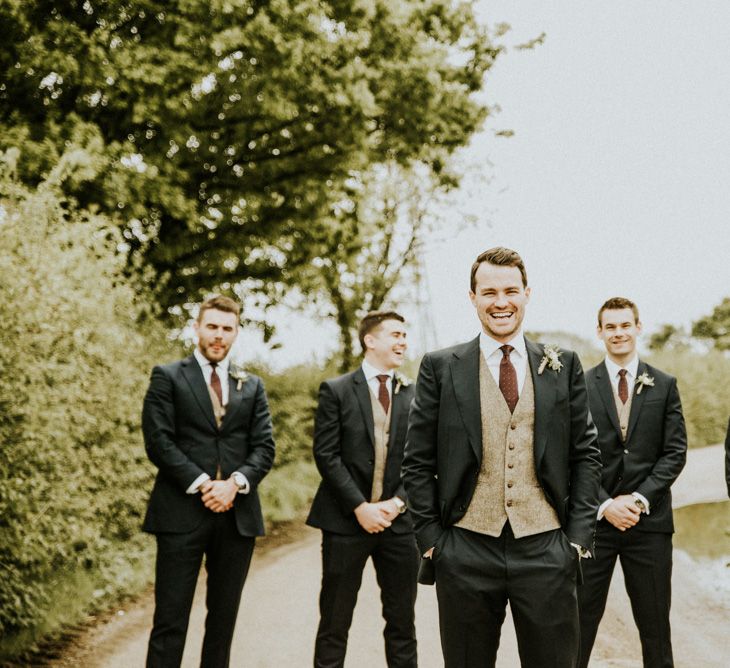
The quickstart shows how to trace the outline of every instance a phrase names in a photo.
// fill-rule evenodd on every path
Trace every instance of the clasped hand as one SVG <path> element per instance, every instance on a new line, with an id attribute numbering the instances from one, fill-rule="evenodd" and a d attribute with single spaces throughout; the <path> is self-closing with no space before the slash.
<path id="1" fill-rule="evenodd" d="M 200 489 L 202 501 L 206 508 L 214 512 L 224 512 L 230 509 L 238 491 L 238 487 L 233 479 L 230 478 L 226 480 L 209 480 L 201 484 Z"/>
<path id="2" fill-rule="evenodd" d="M 623 531 L 634 526 L 639 522 L 641 511 L 637 505 L 635 499 L 632 495 L 626 494 L 614 498 L 612 502 L 604 511 L 604 516 L 610 523 L 621 531 Z"/>
<path id="3" fill-rule="evenodd" d="M 374 503 L 363 502 L 354 511 L 356 518 L 363 529 L 369 533 L 378 533 L 383 531 L 390 526 L 399 513 L 398 507 L 393 499 L 390 499 Z"/>

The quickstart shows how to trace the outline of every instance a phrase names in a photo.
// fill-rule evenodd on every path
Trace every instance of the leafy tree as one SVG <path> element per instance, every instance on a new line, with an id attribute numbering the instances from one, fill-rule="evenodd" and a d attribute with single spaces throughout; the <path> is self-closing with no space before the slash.
<path id="1" fill-rule="evenodd" d="M 711 314 L 700 319 L 693 323 L 691 332 L 692 336 L 703 339 L 709 339 L 718 350 L 730 350 L 730 297 L 724 299 L 721 303 L 714 308 Z"/>
<path id="2" fill-rule="evenodd" d="M 73 2 L 5 0 L 0 9 L 5 44 L 0 57 L 0 149 L 19 146 L 18 174 L 27 183 L 36 184 L 50 172 L 70 141 L 96 153 L 102 164 L 94 180 L 64 180 L 64 193 L 82 207 L 111 214 L 122 228 L 129 268 L 152 267 L 161 302 L 167 307 L 193 300 L 211 288 L 245 281 L 271 298 L 271 285 L 296 280 L 297 270 L 307 265 L 323 234 L 322 223 L 351 175 L 375 163 L 407 164 L 416 158 L 438 175 L 449 153 L 466 143 L 487 112 L 473 96 L 500 51 L 474 17 L 470 3 L 447 0 L 185 0 L 122 0 Z"/>

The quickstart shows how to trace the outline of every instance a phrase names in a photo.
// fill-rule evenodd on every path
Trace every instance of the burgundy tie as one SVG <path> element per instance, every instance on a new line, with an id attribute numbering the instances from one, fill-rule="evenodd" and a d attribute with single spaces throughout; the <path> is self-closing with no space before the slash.
<path id="1" fill-rule="evenodd" d="M 618 395 L 621 401 L 625 404 L 628 399 L 628 383 L 626 378 L 627 370 L 625 369 L 620 369 L 618 373 L 619 373 L 618 391 Z"/>
<path id="2" fill-rule="evenodd" d="M 213 390 L 218 398 L 221 405 L 223 405 L 223 399 L 221 382 L 216 370 L 217 363 L 211 362 L 212 373 L 211 374 L 210 385 Z"/>
<path id="3" fill-rule="evenodd" d="M 387 415 L 389 409 L 390 403 L 390 399 L 387 386 L 386 384 L 390 377 L 389 375 L 385 374 L 380 374 L 376 376 L 376 377 L 380 384 L 378 392 L 378 399 Z"/>
<path id="4" fill-rule="evenodd" d="M 499 387 L 506 401 L 511 413 L 513 413 L 518 401 L 518 388 L 516 371 L 510 360 L 510 353 L 514 348 L 509 345 L 504 345 L 499 348 L 503 352 L 503 357 L 500 364 Z"/>

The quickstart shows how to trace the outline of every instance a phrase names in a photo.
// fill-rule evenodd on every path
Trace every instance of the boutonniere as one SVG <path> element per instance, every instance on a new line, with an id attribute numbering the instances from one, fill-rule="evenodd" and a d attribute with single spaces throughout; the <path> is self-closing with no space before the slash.
<path id="1" fill-rule="evenodd" d="M 234 362 L 232 361 L 229 366 L 229 373 L 231 377 L 237 380 L 237 391 L 240 391 L 243 383 L 248 379 L 249 375 L 245 370 L 240 362 Z"/>
<path id="2" fill-rule="evenodd" d="M 635 383 L 636 385 L 636 394 L 639 395 L 644 387 L 645 386 L 650 387 L 654 387 L 654 377 L 649 376 L 647 372 L 644 372 L 638 376 Z"/>
<path id="3" fill-rule="evenodd" d="M 396 396 L 402 387 L 407 387 L 411 384 L 411 380 L 399 372 L 396 372 L 394 375 L 395 383 L 394 393 Z"/>
<path id="4" fill-rule="evenodd" d="M 559 360 L 562 353 L 557 345 L 553 344 L 546 344 L 543 349 L 544 356 L 541 360 L 538 370 L 538 375 L 541 375 L 545 369 L 547 367 L 554 371 L 559 373 L 563 366 L 563 363 Z"/>

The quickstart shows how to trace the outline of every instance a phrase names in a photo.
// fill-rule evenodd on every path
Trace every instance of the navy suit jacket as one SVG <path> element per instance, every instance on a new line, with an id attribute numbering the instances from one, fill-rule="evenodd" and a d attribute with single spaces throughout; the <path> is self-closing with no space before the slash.
<path id="1" fill-rule="evenodd" d="M 645 385 L 639 393 L 636 386 L 633 394 L 626 441 L 622 442 L 617 410 L 607 369 L 604 362 L 586 372 L 591 413 L 597 427 L 603 465 L 598 505 L 619 495 L 637 492 L 649 501 L 649 515 L 642 514 L 640 521 L 631 531 L 674 532 L 670 488 L 684 467 L 686 460 L 687 440 L 679 393 L 675 378 L 641 361 L 638 366 L 637 375 L 646 374 L 654 380 L 654 386 Z"/>
<path id="2" fill-rule="evenodd" d="M 363 502 L 370 501 L 374 469 L 374 424 L 370 390 L 361 367 L 355 371 L 322 383 L 319 390 L 319 400 L 315 420 L 313 453 L 322 480 L 317 491 L 306 524 L 335 533 L 351 535 L 364 531 L 354 515 L 354 509 Z M 384 476 L 382 499 L 387 499 L 396 496 L 407 502 L 400 476 L 407 426 L 409 409 L 413 395 L 413 385 L 400 386 L 398 393 L 392 392 L 390 430 Z M 407 533 L 413 530 L 410 510 L 393 520 L 391 530 L 396 533 Z"/>
<path id="3" fill-rule="evenodd" d="M 209 392 L 202 370 L 193 355 L 185 359 L 154 368 L 143 405 L 142 426 L 147 455 L 158 470 L 143 526 L 144 530 L 153 533 L 185 533 L 194 530 L 210 511 L 203 505 L 199 493 L 187 495 L 186 490 L 204 472 L 214 480 L 219 466 L 223 480 L 237 470 L 244 474 L 250 485 L 249 493 L 236 495 L 233 508 L 239 533 L 244 536 L 264 535 L 264 528 L 257 487 L 272 465 L 275 451 L 270 414 L 262 380 L 251 373 L 238 389 L 238 381 L 229 376 L 229 400 L 220 430 L 216 424 Z"/>
<path id="4" fill-rule="evenodd" d="M 403 474 L 420 549 L 424 552 L 434 546 L 443 532 L 464 516 L 474 492 L 482 459 L 482 437 L 479 374 L 479 337 L 471 341 L 425 355 L 421 363 L 414 400 L 410 415 Z M 537 478 L 550 504 L 555 508 L 563 529 L 570 541 L 589 549 L 593 547 L 601 463 L 596 440 L 596 431 L 589 412 L 583 370 L 576 354 L 565 349 L 560 353 L 563 367 L 559 372 L 548 368 L 538 373 L 544 352 L 542 346 L 526 340 L 529 368 L 534 386 L 535 406 L 534 437 L 534 459 Z"/>

